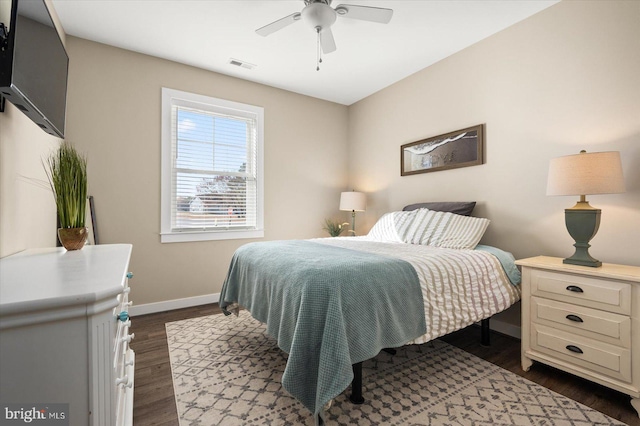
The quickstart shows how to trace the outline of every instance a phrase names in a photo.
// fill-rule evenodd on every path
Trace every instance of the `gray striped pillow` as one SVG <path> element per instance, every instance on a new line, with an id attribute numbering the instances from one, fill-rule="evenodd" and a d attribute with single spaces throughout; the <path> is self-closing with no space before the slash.
<path id="1" fill-rule="evenodd" d="M 387 213 L 380 218 L 369 232 L 368 237 L 385 242 L 401 242 L 413 244 L 429 245 L 436 247 L 462 249 L 473 249 L 479 242 L 490 223 L 489 219 L 458 215 L 448 212 L 441 212 L 423 208 L 410 211 L 400 211 Z"/>
<path id="2" fill-rule="evenodd" d="M 415 211 L 399 211 L 387 213 L 382 216 L 370 230 L 367 236 L 376 240 L 384 242 L 406 242 L 400 237 L 399 230 L 403 229 L 409 223 L 413 222 L 413 217 L 417 214 L 417 210 Z"/>
<path id="3" fill-rule="evenodd" d="M 443 212 L 424 209 L 418 209 L 411 226 L 407 228 L 407 232 L 401 235 L 403 241 L 414 244 L 430 245 L 436 247 L 460 249 L 473 249 L 477 245 L 484 234 L 490 222 L 489 219 L 458 215 L 448 212 Z"/>

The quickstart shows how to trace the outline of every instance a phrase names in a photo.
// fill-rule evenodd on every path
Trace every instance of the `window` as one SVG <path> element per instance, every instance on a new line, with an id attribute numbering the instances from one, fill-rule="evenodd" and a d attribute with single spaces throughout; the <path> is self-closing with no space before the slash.
<path id="1" fill-rule="evenodd" d="M 162 88 L 162 159 L 161 242 L 174 242 L 263 237 L 263 163 L 262 159 L 263 137 L 263 108 L 169 89 Z"/>

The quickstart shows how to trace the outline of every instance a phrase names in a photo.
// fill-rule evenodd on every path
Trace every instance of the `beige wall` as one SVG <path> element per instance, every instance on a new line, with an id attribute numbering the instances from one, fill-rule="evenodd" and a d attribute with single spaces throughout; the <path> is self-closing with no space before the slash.
<path id="1" fill-rule="evenodd" d="M 47 247 L 56 246 L 56 216 L 54 200 L 41 161 L 57 148 L 61 139 L 48 135 L 7 100 L 4 114 L 0 112 L 0 258 L 30 248 Z M 1 0 L 0 5 L 0 21 L 6 23 L 11 10 L 11 0 Z M 63 42 L 65 42 L 65 34 L 60 30 L 59 21 L 50 0 L 46 0 Z"/>
<path id="2" fill-rule="evenodd" d="M 56 214 L 54 200 L 41 160 L 47 157 L 58 146 L 60 139 L 47 134 L 7 100 L 4 114 L 0 112 L 0 258 L 29 248 L 52 247 L 56 245 Z"/>
<path id="3" fill-rule="evenodd" d="M 573 205 L 573 197 L 547 197 L 545 193 L 548 159 L 584 150 L 620 150 L 628 189 L 624 195 L 589 196 L 592 205 L 603 209 L 602 223 L 591 252 L 603 261 L 639 265 L 640 217 L 640 70 L 640 2 L 570 2 L 559 4 L 426 69 L 348 108 L 206 71 L 70 37 L 67 43 L 71 60 L 66 137 L 89 155 L 90 192 L 95 198 L 101 243 L 129 242 L 135 244 L 131 268 L 136 274 L 132 299 L 141 304 L 218 292 L 234 249 L 251 240 L 159 244 L 160 192 L 160 88 L 164 86 L 265 107 L 266 240 L 322 236 L 321 225 L 324 217 L 341 217 L 337 209 L 339 191 L 349 187 L 368 192 L 368 212 L 358 215 L 359 233 L 365 232 L 385 212 L 415 201 L 442 200 L 478 200 L 477 215 L 493 219 L 484 242 L 504 247 L 519 257 L 541 254 L 570 256 L 572 242 L 563 225 L 563 208 Z M 10 104 L 0 118 L 0 257 L 30 247 L 54 246 L 55 211 L 51 194 L 40 185 L 46 179 L 39 160 L 60 142 L 37 128 Z M 484 122 L 487 129 L 486 165 L 405 177 L 399 176 L 399 148 L 401 144 Z"/>
<path id="4" fill-rule="evenodd" d="M 349 168 L 351 185 L 369 192 L 369 207 L 361 223 L 363 232 L 383 213 L 419 201 L 472 200 L 479 202 L 473 214 L 493 220 L 482 242 L 505 248 L 519 257 L 541 255 L 568 256 L 573 253 L 572 240 L 565 229 L 563 209 L 573 206 L 578 197 L 549 197 L 545 195 L 549 159 L 554 157 L 586 151 L 621 151 L 627 190 L 625 194 L 588 196 L 592 205 L 603 210 L 600 231 L 593 240 L 591 254 L 603 261 L 640 265 L 640 1 L 565 1 L 553 6 L 418 73 L 349 107 Z M 486 165 L 401 177 L 399 159 L 402 144 L 482 123 L 486 123 Z"/>
<path id="5" fill-rule="evenodd" d="M 603 209 L 600 230 L 592 242 L 591 255 L 605 262 L 640 266 L 640 66 L 640 1 L 563 1 L 408 78 L 349 107 L 349 162 L 350 184 L 369 193 L 369 205 L 360 232 L 366 231 L 383 213 L 413 202 L 428 201 L 471 200 L 479 202 L 473 214 L 493 220 L 481 243 L 498 246 L 512 252 L 518 258 L 540 255 L 567 257 L 573 253 L 573 242 L 564 225 L 564 209 L 572 206 L 578 197 L 549 197 L 545 195 L 549 159 L 581 151 L 621 151 L 627 193 L 589 196 L 592 206 Z M 400 177 L 400 145 L 481 123 L 486 123 L 486 165 Z M 497 316 L 503 332 L 517 335 L 520 321 L 519 304 Z"/>
<path id="6" fill-rule="evenodd" d="M 132 299 L 142 304 L 216 293 L 220 291 L 232 255 L 236 248 L 250 240 L 160 244 L 160 148 L 161 88 L 166 87 L 265 107 L 265 240 L 321 237 L 323 218 L 338 215 L 339 194 L 346 186 L 347 107 L 172 62 L 68 36 L 67 43 L 71 62 L 69 80 L 67 127 L 67 138 L 88 154 L 89 193 L 94 195 L 100 243 L 128 242 L 134 244 L 131 269 L 134 273 Z"/>

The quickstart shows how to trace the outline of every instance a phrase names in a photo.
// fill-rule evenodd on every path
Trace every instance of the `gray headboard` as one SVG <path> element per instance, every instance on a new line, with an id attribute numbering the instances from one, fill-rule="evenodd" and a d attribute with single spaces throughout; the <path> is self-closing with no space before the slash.
<path id="1" fill-rule="evenodd" d="M 477 202 L 426 202 L 424 203 L 419 203 L 408 205 L 403 208 L 403 211 L 408 211 L 417 209 L 421 208 L 425 208 L 436 211 L 450 212 L 456 214 L 470 216 Z"/>

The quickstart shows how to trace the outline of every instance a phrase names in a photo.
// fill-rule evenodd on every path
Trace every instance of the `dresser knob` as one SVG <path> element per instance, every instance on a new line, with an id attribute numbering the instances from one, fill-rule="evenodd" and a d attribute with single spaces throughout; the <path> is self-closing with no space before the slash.
<path id="1" fill-rule="evenodd" d="M 566 348 L 568 350 L 575 353 L 582 354 L 583 352 L 580 348 L 574 345 L 567 345 Z"/>
<path id="2" fill-rule="evenodd" d="M 122 338 L 121 341 L 124 342 L 130 343 L 134 338 L 135 337 L 135 333 L 133 333 L 127 336 Z"/>
<path id="3" fill-rule="evenodd" d="M 121 387 L 128 388 L 132 388 L 133 384 L 133 382 L 129 381 L 128 375 L 127 377 L 126 375 L 122 378 L 120 378 L 116 380 L 116 385 L 120 385 Z"/>
<path id="4" fill-rule="evenodd" d="M 579 287 L 574 285 L 570 285 L 566 287 L 566 290 L 577 293 L 581 293 L 585 292 Z"/>
<path id="5" fill-rule="evenodd" d="M 582 318 L 578 316 L 573 314 L 570 314 L 566 316 L 566 320 L 567 319 L 571 321 L 582 323 L 583 322 Z"/>
<path id="6" fill-rule="evenodd" d="M 133 273 L 131 272 L 127 272 L 126 277 L 129 279 L 133 278 Z"/>
<path id="7" fill-rule="evenodd" d="M 128 320 L 129 319 L 129 315 L 127 311 L 123 311 L 116 315 L 116 316 L 118 320 L 124 322 Z"/>

